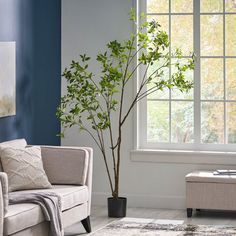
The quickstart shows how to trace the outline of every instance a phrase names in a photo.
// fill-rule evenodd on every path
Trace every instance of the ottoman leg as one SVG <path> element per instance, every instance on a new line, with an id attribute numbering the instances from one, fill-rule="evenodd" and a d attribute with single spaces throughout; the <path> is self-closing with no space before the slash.
<path id="1" fill-rule="evenodd" d="M 191 208 L 187 208 L 187 216 L 188 218 L 192 217 L 192 213 L 193 209 Z"/>

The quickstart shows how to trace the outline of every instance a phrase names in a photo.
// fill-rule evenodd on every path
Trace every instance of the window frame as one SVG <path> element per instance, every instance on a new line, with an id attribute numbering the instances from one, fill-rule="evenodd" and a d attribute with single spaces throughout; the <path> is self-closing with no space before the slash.
<path id="1" fill-rule="evenodd" d="M 206 12 L 202 13 L 200 11 L 200 0 L 193 0 L 193 13 L 171 13 L 171 0 L 169 2 L 169 13 L 149 14 L 148 15 L 169 15 L 169 35 L 171 39 L 171 26 L 170 19 L 172 15 L 193 15 L 193 46 L 194 52 L 200 59 L 205 58 L 223 58 L 223 65 L 224 95 L 223 99 L 208 100 L 201 99 L 201 60 L 197 59 L 195 62 L 194 79 L 194 88 L 193 99 L 188 101 L 193 101 L 194 133 L 194 143 L 177 143 L 147 142 L 147 97 L 138 103 L 137 110 L 136 134 L 137 138 L 136 143 L 136 148 L 139 149 L 174 150 L 204 151 L 227 151 L 232 152 L 236 150 L 236 144 L 227 143 L 227 126 L 226 128 L 227 116 L 226 107 L 228 102 L 236 102 L 236 100 L 226 100 L 226 58 L 236 58 L 236 56 L 226 56 L 226 46 L 225 42 L 226 34 L 226 14 L 236 14 L 236 12 L 225 12 L 225 0 L 222 0 L 223 4 L 223 13 L 217 13 L 214 12 L 210 13 Z M 223 102 L 224 106 L 224 144 L 201 143 L 201 105 L 203 101 L 212 102 Z M 223 56 L 201 56 L 201 35 L 200 37 L 201 29 L 201 15 L 223 15 Z M 137 0 L 136 5 L 137 15 L 143 12 L 147 13 L 146 6 L 147 0 Z M 187 101 L 187 99 L 171 99 L 170 98 L 165 100 L 170 102 L 174 101 Z M 171 130 L 171 113 L 169 116 L 169 126 Z M 138 80 L 142 69 L 137 74 Z M 169 107 L 169 114 L 171 111 L 171 103 Z M 158 100 L 164 101 L 165 99 L 155 99 Z M 171 131 L 169 131 L 169 136 L 171 135 Z M 182 58 L 190 58 L 186 56 Z M 171 141 L 171 137 L 169 137 L 169 141 Z"/>

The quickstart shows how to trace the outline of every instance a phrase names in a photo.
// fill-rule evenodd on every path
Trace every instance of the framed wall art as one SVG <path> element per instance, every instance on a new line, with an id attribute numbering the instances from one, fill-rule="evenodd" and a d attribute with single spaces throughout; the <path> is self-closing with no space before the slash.
<path id="1" fill-rule="evenodd" d="M 16 60 L 16 46 L 15 42 L 0 42 L 0 117 L 12 116 L 16 114 Z"/>

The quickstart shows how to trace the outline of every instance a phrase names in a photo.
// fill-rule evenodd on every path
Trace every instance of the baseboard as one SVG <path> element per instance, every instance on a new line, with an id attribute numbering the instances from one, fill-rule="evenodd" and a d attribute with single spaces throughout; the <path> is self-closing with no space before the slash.
<path id="1" fill-rule="evenodd" d="M 185 196 L 166 196 L 152 195 L 132 194 L 122 194 L 123 197 L 127 197 L 128 201 L 127 200 L 128 207 L 139 207 L 150 208 L 171 209 L 185 209 Z M 103 206 L 107 205 L 107 197 L 108 197 L 112 196 L 108 193 L 100 192 L 94 192 L 92 198 L 92 204 L 94 205 Z"/>

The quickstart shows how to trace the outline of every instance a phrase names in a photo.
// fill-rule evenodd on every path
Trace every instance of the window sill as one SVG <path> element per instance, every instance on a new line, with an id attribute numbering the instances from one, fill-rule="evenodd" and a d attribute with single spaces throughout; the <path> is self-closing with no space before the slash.
<path id="1" fill-rule="evenodd" d="M 136 162 L 148 162 L 169 163 L 192 164 L 206 164 L 227 165 L 236 165 L 236 152 L 217 152 L 199 151 L 195 151 L 173 150 L 153 150 L 143 149 L 139 149 L 137 150 L 132 150 L 130 154 L 130 157 L 131 161 Z"/>

